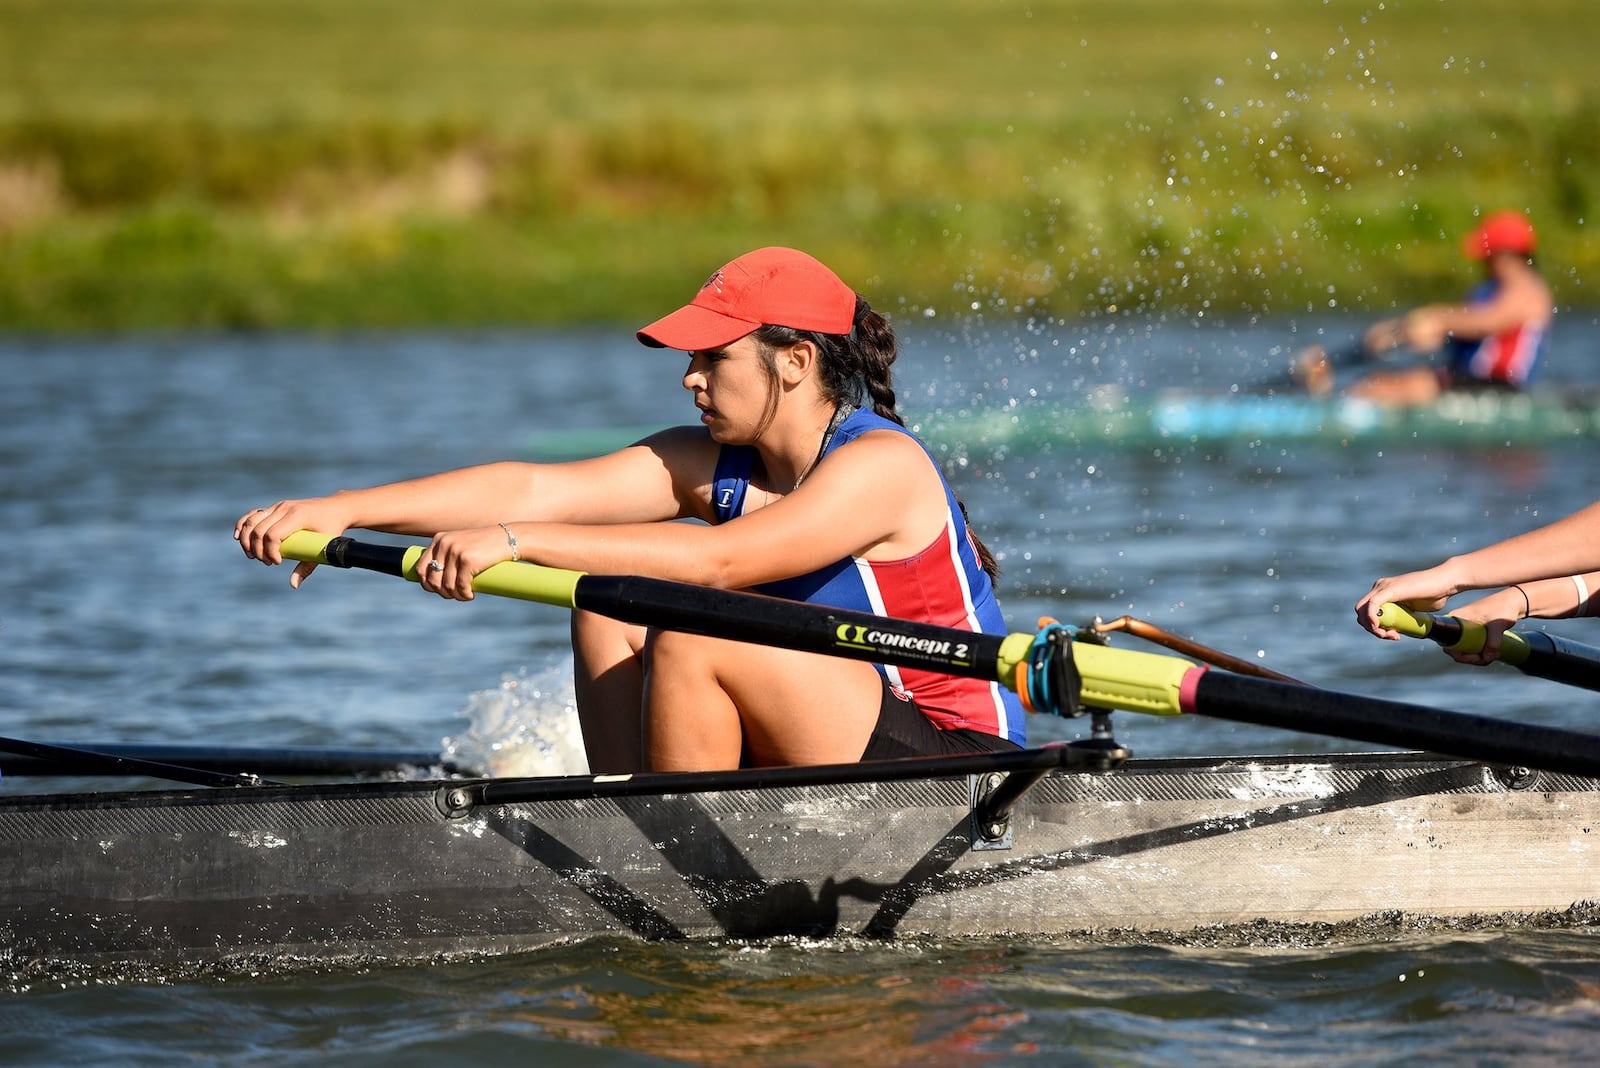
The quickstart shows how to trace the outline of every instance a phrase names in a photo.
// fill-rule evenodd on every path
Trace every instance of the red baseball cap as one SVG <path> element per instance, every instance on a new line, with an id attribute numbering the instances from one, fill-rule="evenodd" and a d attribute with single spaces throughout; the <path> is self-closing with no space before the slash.
<path id="1" fill-rule="evenodd" d="M 638 340 L 648 346 L 693 351 L 716 348 L 745 336 L 762 325 L 776 325 L 828 334 L 845 334 L 852 328 L 857 297 L 854 291 L 817 259 L 791 248 L 767 247 L 742 255 L 712 274 L 691 302 L 637 332 Z"/>
<path id="2" fill-rule="evenodd" d="M 1462 240 L 1462 254 L 1470 259 L 1483 260 L 1502 252 L 1512 252 L 1531 257 L 1536 248 L 1536 237 L 1534 228 L 1526 217 L 1517 211 L 1503 210 L 1486 215 L 1477 227 Z"/>

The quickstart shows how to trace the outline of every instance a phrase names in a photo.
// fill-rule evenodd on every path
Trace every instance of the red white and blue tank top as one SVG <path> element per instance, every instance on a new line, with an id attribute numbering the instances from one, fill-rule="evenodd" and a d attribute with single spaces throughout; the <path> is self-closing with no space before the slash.
<path id="1" fill-rule="evenodd" d="M 822 451 L 824 456 L 865 433 L 887 429 L 916 439 L 939 477 L 947 498 L 946 526 L 926 549 L 908 558 L 888 561 L 849 557 L 811 573 L 757 586 L 759 592 L 789 599 L 985 633 L 1008 633 L 990 579 L 980 564 L 956 498 L 925 445 L 904 427 L 870 411 L 856 410 L 841 421 Z M 1003 737 L 1019 745 L 1026 745 L 1025 713 L 1015 693 L 995 682 L 957 677 L 916 668 L 876 665 L 892 685 L 912 697 L 920 709 L 941 729 L 969 729 Z M 757 452 L 751 446 L 722 446 L 712 485 L 712 505 L 718 524 L 742 515 Z"/>
<path id="2" fill-rule="evenodd" d="M 1529 323 L 1517 326 L 1501 333 L 1478 339 L 1451 341 L 1448 347 L 1451 373 L 1459 380 L 1501 384 L 1520 389 L 1528 387 L 1546 346 L 1547 331 L 1542 325 Z M 1498 287 L 1494 280 L 1486 280 L 1472 291 L 1467 298 L 1468 304 L 1481 304 L 1493 299 Z"/>

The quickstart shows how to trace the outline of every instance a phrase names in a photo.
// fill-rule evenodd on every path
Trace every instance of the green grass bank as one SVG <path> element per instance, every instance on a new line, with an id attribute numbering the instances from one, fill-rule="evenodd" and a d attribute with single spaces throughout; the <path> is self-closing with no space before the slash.
<path id="1" fill-rule="evenodd" d="M 339 0 L 0 0 L 0 329 L 62 331 L 162 328 L 382 327 L 637 320 L 685 298 L 712 267 L 757 244 L 790 243 L 817 253 L 885 310 L 1042 315 L 1284 315 L 1335 308 L 1373 309 L 1456 294 L 1472 276 L 1455 245 L 1477 212 L 1510 205 L 1531 212 L 1543 236 L 1542 258 L 1563 305 L 1593 305 L 1600 247 L 1588 222 L 1600 193 L 1600 87 L 1589 51 L 1600 10 L 1578 0 L 1507 7 L 1482 0 L 1264 0 L 986 3 L 896 0 L 779 5 L 719 0 L 602 2 L 560 7 L 521 0 Z"/>

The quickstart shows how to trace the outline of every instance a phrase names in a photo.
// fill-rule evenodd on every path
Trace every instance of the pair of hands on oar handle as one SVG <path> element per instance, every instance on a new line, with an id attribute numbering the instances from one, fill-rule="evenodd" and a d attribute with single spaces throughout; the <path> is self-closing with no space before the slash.
<path id="1" fill-rule="evenodd" d="M 1291 380 L 1314 396 L 1326 396 L 1332 392 L 1337 371 L 1380 357 L 1400 345 L 1401 340 L 1383 335 L 1376 342 L 1370 330 L 1365 338 L 1331 352 L 1320 345 L 1313 345 L 1303 350 L 1293 363 L 1290 372 Z"/>
<path id="2" fill-rule="evenodd" d="M 1404 316 L 1375 323 L 1358 339 L 1332 352 L 1318 343 L 1303 349 L 1291 366 L 1289 374 L 1292 381 L 1317 397 L 1331 393 L 1337 371 L 1385 356 L 1400 347 L 1417 352 L 1433 351 L 1442 344 L 1445 336 L 1442 323 L 1430 309 L 1421 308 Z"/>
<path id="3" fill-rule="evenodd" d="M 1600 649 L 1537 630 L 1522 633 L 1509 628 L 1499 635 L 1498 654 L 1486 649 L 1491 629 L 1484 623 L 1452 616 L 1413 610 L 1388 602 L 1379 607 L 1378 624 L 1409 637 L 1427 638 L 1440 644 L 1453 658 L 1465 663 L 1484 664 L 1496 659 L 1512 666 L 1525 674 L 1591 690 L 1600 690 Z"/>
<path id="4" fill-rule="evenodd" d="M 1366 360 L 1366 350 L 1363 344 L 1357 343 L 1331 353 L 1320 345 L 1312 345 L 1301 352 L 1292 365 L 1289 373 L 1292 381 L 1314 396 L 1326 396 L 1332 392 L 1337 370 L 1355 365 Z"/>
<path id="5" fill-rule="evenodd" d="M 1377 624 L 1405 636 L 1431 639 L 1459 662 L 1482 665 L 1501 659 L 1513 666 L 1520 666 L 1528 659 L 1529 645 L 1525 637 L 1508 626 L 1496 634 L 1486 623 L 1442 613 L 1403 606 L 1393 602 L 1386 602 L 1378 608 Z"/>

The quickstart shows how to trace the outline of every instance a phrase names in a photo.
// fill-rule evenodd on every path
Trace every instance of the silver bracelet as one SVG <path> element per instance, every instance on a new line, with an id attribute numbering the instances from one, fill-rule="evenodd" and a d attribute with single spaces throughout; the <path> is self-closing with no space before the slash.
<path id="1" fill-rule="evenodd" d="M 505 532 L 511 551 L 511 559 L 514 563 L 520 560 L 518 544 L 515 536 L 507 523 L 502 522 L 498 524 Z"/>

